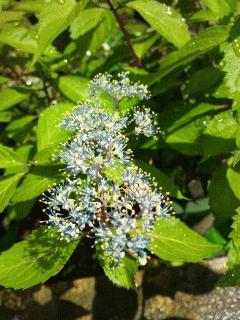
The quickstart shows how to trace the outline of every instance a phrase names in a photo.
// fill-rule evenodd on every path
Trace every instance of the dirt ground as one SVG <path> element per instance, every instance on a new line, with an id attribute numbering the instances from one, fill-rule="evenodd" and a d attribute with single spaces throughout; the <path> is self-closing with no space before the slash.
<path id="1" fill-rule="evenodd" d="M 52 282 L 22 291 L 0 289 L 0 320 L 136 320 L 140 319 L 151 320 L 170 319 L 187 320 L 240 320 L 240 288 L 220 288 L 216 285 L 218 280 L 225 269 L 226 258 L 220 258 L 202 264 L 189 264 L 179 267 L 148 268 L 144 273 L 140 271 L 137 276 L 138 291 L 128 291 L 114 286 L 102 275 L 94 277 L 83 277 L 70 281 Z"/>

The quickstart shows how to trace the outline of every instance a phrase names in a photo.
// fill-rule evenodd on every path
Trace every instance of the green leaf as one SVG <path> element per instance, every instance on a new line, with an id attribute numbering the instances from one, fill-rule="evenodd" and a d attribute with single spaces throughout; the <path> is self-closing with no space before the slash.
<path id="1" fill-rule="evenodd" d="M 76 17 L 71 25 L 70 30 L 72 39 L 76 39 L 89 31 L 97 26 L 104 18 L 104 16 L 106 9 L 98 8 L 89 8 L 91 9 L 86 9 L 82 11 L 80 11 Z"/>
<path id="2" fill-rule="evenodd" d="M 187 227 L 184 223 L 177 219 L 173 218 L 174 219 L 162 219 L 157 221 L 152 232 L 151 238 L 150 250 L 159 257 L 165 260 L 171 261 L 188 262 L 197 262 L 210 257 L 215 254 L 220 250 L 221 250 L 221 246 L 217 245 L 211 243 L 201 236 Z"/>
<path id="3" fill-rule="evenodd" d="M 194 201 L 191 201 L 187 202 L 186 209 L 185 207 L 184 213 L 187 215 L 205 215 L 210 212 L 209 199 L 210 198 L 204 198 L 202 199 L 198 199 Z"/>
<path id="4" fill-rule="evenodd" d="M 70 103 L 58 103 L 60 104 L 53 105 L 43 111 L 40 115 L 37 127 L 37 143 L 38 151 L 51 147 L 53 144 L 57 146 L 61 143 L 66 141 L 71 135 L 71 133 L 61 128 L 60 127 L 60 123 L 64 116 L 67 112 L 73 110 L 73 105 Z"/>
<path id="5" fill-rule="evenodd" d="M 210 21 L 208 20 L 213 21 L 218 20 L 218 15 L 215 13 L 209 10 L 200 10 L 198 11 L 191 16 L 191 20 L 195 22 L 197 22 Z"/>
<path id="6" fill-rule="evenodd" d="M 201 138 L 202 148 L 204 159 L 220 154 L 228 153 L 236 148 L 236 141 L 235 143 L 237 131 L 238 126 L 236 121 L 233 116 L 233 112 L 230 110 L 222 112 L 213 117 L 213 119 L 209 121 L 205 129 L 203 130 Z"/>
<path id="7" fill-rule="evenodd" d="M 50 147 L 46 148 L 43 149 L 35 154 L 34 159 L 33 159 L 36 164 L 44 165 L 45 164 L 47 165 L 51 163 L 54 163 L 53 159 L 53 155 L 56 154 L 61 147 L 61 145 L 57 146 L 54 144 L 53 143 Z"/>
<path id="8" fill-rule="evenodd" d="M 61 92 L 62 93 L 70 100 L 76 103 L 85 99 L 89 97 L 89 80 L 85 78 L 78 76 L 71 75 L 67 76 L 63 76 L 59 78 L 58 83 L 58 87 Z"/>
<path id="9" fill-rule="evenodd" d="M 79 242 L 79 240 L 68 242 L 59 239 L 59 235 L 55 230 L 42 227 L 42 228 L 36 230 L 25 240 L 17 243 L 12 247 L 0 255 L 0 285 L 8 288 L 21 289 L 25 289 L 33 286 L 39 283 L 43 283 L 51 277 L 59 273 L 70 257 Z"/>
<path id="10" fill-rule="evenodd" d="M 76 103 L 78 103 L 86 99 L 89 99 L 89 80 L 85 78 L 78 76 L 72 75 L 68 75 L 70 76 L 63 76 L 59 78 L 58 83 L 58 87 L 59 89 L 67 98 Z M 96 101 L 98 106 L 99 103 L 106 111 L 113 111 L 114 109 L 114 105 L 113 101 L 108 95 L 103 92 L 100 92 L 97 97 Z"/>
<path id="11" fill-rule="evenodd" d="M 210 120 L 211 119 L 209 113 L 215 110 L 216 106 L 206 103 L 202 103 L 198 105 L 194 106 L 188 105 L 183 105 L 178 103 L 176 106 L 172 106 L 166 111 L 160 113 L 159 118 L 160 127 L 164 134 L 164 138 L 166 143 L 168 144 L 174 149 L 184 154 L 191 155 L 200 155 L 202 152 L 201 144 L 199 140 L 201 133 L 205 128 Z"/>
<path id="12" fill-rule="evenodd" d="M 46 1 L 44 0 L 37 0 L 39 1 L 33 0 L 23 0 L 19 2 L 16 2 L 14 6 L 15 10 L 22 10 L 27 12 L 40 13 L 43 7 L 46 3 Z"/>
<path id="13" fill-rule="evenodd" d="M 215 27 L 210 27 L 200 32 L 194 39 L 190 41 L 180 49 L 172 52 L 167 55 L 161 60 L 160 67 L 157 73 L 151 75 L 150 83 L 154 83 L 154 82 L 158 81 L 171 72 L 180 67 L 188 64 L 197 58 L 224 42 L 228 38 L 229 28 L 226 26 L 213 26 Z"/>
<path id="14" fill-rule="evenodd" d="M 227 242 L 225 239 L 217 229 L 213 226 L 209 228 L 205 234 L 206 239 L 213 243 L 222 245 L 226 245 L 226 241 Z"/>
<path id="15" fill-rule="evenodd" d="M 14 152 L 12 148 L 5 146 L 0 144 L 0 168 L 8 168 L 15 167 L 24 166 L 25 164 L 17 154 L 18 153 Z"/>
<path id="16" fill-rule="evenodd" d="M 218 284 L 221 286 L 225 287 L 240 286 L 240 206 L 236 211 L 237 211 L 237 213 L 233 218 L 234 221 L 232 225 L 232 231 L 230 234 L 231 241 L 231 245 L 230 250 L 228 254 L 228 269 L 226 273 L 220 280 Z"/>
<path id="17" fill-rule="evenodd" d="M 117 161 L 115 161 L 115 162 L 110 168 L 110 166 L 105 168 L 104 171 L 104 173 L 108 179 L 113 181 L 117 184 L 120 185 L 124 182 L 122 177 L 124 170 L 124 166 L 121 162 Z"/>
<path id="18" fill-rule="evenodd" d="M 24 12 L 16 11 L 12 11 L 9 10 L 5 11 L 1 11 L 0 20 L 0 24 L 3 24 L 7 22 L 16 21 L 22 20 L 24 15 Z"/>
<path id="19" fill-rule="evenodd" d="M 10 78 L 3 76 L 0 75 L 0 85 L 1 85 L 9 81 L 10 79 Z"/>
<path id="20" fill-rule="evenodd" d="M 203 0 L 203 3 L 207 5 L 210 10 L 214 13 L 215 13 L 218 18 L 218 19 L 223 18 L 223 17 L 228 15 L 236 9 L 236 6 L 238 2 L 237 0 Z"/>
<path id="21" fill-rule="evenodd" d="M 16 175 L 11 175 L 5 176 L 0 178 L 0 212 L 4 212 L 3 211 L 6 207 L 11 199 L 13 195 L 17 185 L 19 181 L 23 174 L 21 173 Z"/>
<path id="22" fill-rule="evenodd" d="M 13 23 L 6 26 L 0 30 L 0 45 L 1 43 L 7 45 L 8 45 L 20 51 L 33 54 L 35 53 L 38 47 L 37 39 L 36 26 L 28 26 L 26 27 L 22 25 L 17 26 Z M 60 55 L 53 46 L 48 46 L 44 52 L 44 54 L 50 57 L 56 58 Z"/>
<path id="23" fill-rule="evenodd" d="M 22 202 L 16 203 L 11 203 L 8 208 L 8 217 L 10 220 L 14 220 L 18 221 L 21 220 L 27 216 L 30 212 L 34 205 L 36 199 L 32 199 Z"/>
<path id="24" fill-rule="evenodd" d="M 186 105 L 178 103 L 176 105 L 170 105 L 169 110 L 162 112 L 159 116 L 159 120 L 161 127 L 165 132 L 167 130 L 170 134 L 194 121 L 200 122 L 199 120 L 203 116 L 207 115 L 211 112 L 215 110 L 217 106 L 209 103 L 202 103 L 195 105 Z"/>
<path id="25" fill-rule="evenodd" d="M 148 173 L 153 177 L 154 177 L 159 187 L 161 187 L 164 193 L 169 192 L 171 197 L 175 197 L 179 199 L 183 199 L 186 197 L 184 197 L 179 189 L 172 180 L 171 178 L 162 172 L 154 166 L 147 163 L 147 162 L 140 160 L 134 160 L 135 164 L 143 170 Z"/>
<path id="26" fill-rule="evenodd" d="M 33 30 L 29 27 L 27 28 L 21 25 L 20 26 L 12 25 L 11 25 L 7 27 L 9 28 L 1 28 L 4 29 L 0 31 L 0 43 L 2 43 L 10 46 L 13 47 L 18 50 L 28 53 L 34 53 L 36 49 L 37 45 L 36 39 Z"/>
<path id="27" fill-rule="evenodd" d="M 166 143 L 170 145 L 171 147 L 179 152 L 189 156 L 198 155 L 202 154 L 201 153 L 201 147 L 198 139 L 199 139 L 201 133 L 205 126 L 209 120 L 210 119 L 206 116 L 202 116 L 204 117 L 200 117 L 195 121 L 190 122 L 186 125 L 182 127 L 181 127 L 166 137 Z"/>
<path id="28" fill-rule="evenodd" d="M 144 57 L 148 52 L 149 50 L 159 37 L 159 35 L 158 34 L 148 33 L 134 39 L 133 43 L 133 47 L 136 54 L 140 59 Z"/>
<path id="29" fill-rule="evenodd" d="M 28 163 L 32 158 L 32 156 L 35 151 L 35 149 L 33 145 L 21 145 L 15 152 L 15 157 L 17 156 L 19 160 L 20 162 L 21 160 L 22 165 L 9 167 L 5 169 L 5 171 L 4 175 L 14 174 L 19 173 L 25 173 L 29 170 L 30 166 L 29 167 Z"/>
<path id="30" fill-rule="evenodd" d="M 179 13 L 170 7 L 166 6 L 166 5 L 154 0 L 138 0 L 127 3 L 127 6 L 134 9 L 153 27 L 157 30 L 157 32 L 177 47 L 181 47 L 188 42 L 191 38 L 188 28 L 184 20 Z"/>
<path id="31" fill-rule="evenodd" d="M 20 130 L 22 130 L 24 126 L 29 125 L 35 118 L 35 117 L 31 115 L 27 115 L 25 116 L 24 116 L 12 121 L 5 129 L 7 133 L 14 132 Z"/>
<path id="32" fill-rule="evenodd" d="M 9 111 L 4 111 L 6 112 L 0 112 L 0 124 L 1 122 L 3 123 L 11 121 L 12 115 L 13 117 L 13 112 Z"/>
<path id="33" fill-rule="evenodd" d="M 76 13 L 77 5 L 74 0 L 65 0 L 63 1 L 53 1 L 49 3 L 45 3 L 45 4 L 41 12 L 38 24 L 37 41 L 38 45 L 35 53 L 33 59 L 33 64 L 37 62 L 44 51 L 53 41 L 54 39 L 70 25 L 74 18 Z"/>
<path id="34" fill-rule="evenodd" d="M 224 84 L 228 89 L 228 98 L 232 98 L 238 100 L 240 99 L 240 88 L 239 90 L 240 84 L 240 64 L 239 47 L 238 50 L 238 54 L 234 49 L 234 42 L 232 42 L 225 45 L 224 56 L 224 58 L 222 62 L 223 66 L 223 71 L 225 71 Z M 236 39 L 233 41 L 237 41 L 240 39 Z"/>
<path id="35" fill-rule="evenodd" d="M 233 168 L 229 167 L 227 171 L 227 179 L 229 183 L 231 189 L 235 195 L 238 200 L 240 201 L 240 163 Z"/>
<path id="36" fill-rule="evenodd" d="M 126 256 L 121 261 L 116 267 L 113 267 L 112 262 L 111 264 L 111 259 L 103 254 L 103 253 L 99 251 L 98 254 L 98 258 L 101 265 L 107 277 L 115 284 L 119 286 L 124 287 L 128 289 L 132 289 L 136 287 L 135 280 L 135 275 L 137 271 L 138 267 L 136 260 L 135 260 L 130 257 Z"/>
<path id="37" fill-rule="evenodd" d="M 229 182 L 227 178 L 227 173 L 229 168 L 225 163 L 216 168 L 214 172 L 210 181 L 209 188 L 209 201 L 211 209 L 215 215 L 216 222 L 217 226 L 222 226 L 234 215 L 235 209 L 239 206 L 239 202 L 235 196 L 230 186 Z"/>
<path id="38" fill-rule="evenodd" d="M 27 99 L 29 95 L 21 90 L 20 89 L 6 88 L 0 90 L 0 111 L 2 111 L 8 109 L 21 102 Z"/>
<path id="39" fill-rule="evenodd" d="M 209 90 L 213 89 L 213 88 L 222 77 L 223 76 L 223 72 L 218 69 L 211 67 L 205 67 L 195 72 L 197 73 L 194 73 L 189 82 L 186 89 L 189 94 L 192 95 L 209 92 Z"/>
<path id="40" fill-rule="evenodd" d="M 103 17 L 95 27 L 91 29 L 86 33 L 81 36 L 77 39 L 77 43 L 79 44 L 79 51 L 82 56 L 84 61 L 88 64 L 92 54 L 96 53 L 100 48 L 102 45 L 110 36 L 115 34 L 116 24 L 116 20 L 111 11 L 110 10 L 106 10 L 102 11 L 102 13 Z"/>
<path id="41" fill-rule="evenodd" d="M 54 184 L 60 182 L 63 178 L 63 173 L 58 171 L 63 167 L 59 165 L 51 164 L 53 165 L 43 165 L 39 166 L 32 170 L 26 177 L 17 189 L 12 199 L 14 203 L 22 202 L 36 198 L 44 192 L 50 187 Z"/>

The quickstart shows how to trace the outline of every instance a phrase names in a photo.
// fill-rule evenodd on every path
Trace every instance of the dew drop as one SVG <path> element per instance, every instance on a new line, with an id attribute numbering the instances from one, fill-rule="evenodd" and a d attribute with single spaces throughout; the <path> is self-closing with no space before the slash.
<path id="1" fill-rule="evenodd" d="M 167 13 L 168 15 L 172 15 L 173 11 L 172 11 L 171 7 L 167 7 Z"/>
<path id="2" fill-rule="evenodd" d="M 87 56 L 91 56 L 91 51 L 89 50 L 87 50 L 86 53 Z"/>

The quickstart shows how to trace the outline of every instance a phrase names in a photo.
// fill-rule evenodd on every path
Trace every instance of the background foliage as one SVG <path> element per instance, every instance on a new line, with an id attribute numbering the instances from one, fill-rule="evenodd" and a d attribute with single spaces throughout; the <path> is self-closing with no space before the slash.
<path id="1" fill-rule="evenodd" d="M 146 105 L 156 112 L 161 131 L 158 140 L 142 139 L 129 141 L 138 165 L 155 177 L 164 192 L 169 191 L 173 199 L 177 217 L 185 222 L 163 222 L 155 227 L 157 249 L 155 253 L 161 258 L 170 261 L 198 261 L 215 253 L 223 245 L 221 255 L 229 251 L 229 270 L 221 281 L 221 285 L 240 285 L 240 241 L 239 237 L 240 221 L 239 217 L 240 197 L 240 39 L 240 8 L 237 0 L 168 1 L 142 0 L 131 1 L 63 0 L 0 0 L 0 123 L 1 127 L 0 142 L 0 166 L 2 174 L 0 181 L 0 210 L 2 214 L 0 250 L 4 251 L 0 257 L 0 284 L 8 287 L 25 288 L 47 279 L 61 269 L 78 243 L 63 244 L 40 228 L 25 240 L 12 246 L 16 242 L 24 239 L 44 218 L 37 198 L 51 186 L 62 180 L 61 165 L 51 160 L 51 154 L 70 136 L 57 126 L 66 111 L 70 111 L 76 103 L 88 97 L 88 80 L 99 72 L 117 73 L 123 70 L 130 71 L 132 80 L 139 80 L 150 87 L 152 98 Z M 116 283 L 128 287 L 134 286 L 135 265 L 127 261 L 112 273 L 106 259 L 99 254 L 99 259 L 108 277 Z M 214 215 L 214 223 L 203 232 L 209 242 L 190 230 L 185 224 L 192 226 L 210 214 Z M 130 109 L 138 102 L 125 100 L 121 105 L 121 113 Z M 32 266 L 27 263 L 33 256 L 40 262 Z M 22 282 L 24 272 L 30 276 Z M 54 259 L 46 258 L 53 253 Z M 26 266 L 22 265 L 24 258 Z"/>

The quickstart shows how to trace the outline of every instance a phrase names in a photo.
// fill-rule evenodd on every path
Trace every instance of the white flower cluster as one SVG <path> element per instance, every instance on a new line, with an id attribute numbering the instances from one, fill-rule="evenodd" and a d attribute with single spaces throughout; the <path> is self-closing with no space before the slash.
<path id="1" fill-rule="evenodd" d="M 144 99 L 148 99 L 150 96 L 147 86 L 138 82 L 132 83 L 128 77 L 129 72 L 123 72 L 118 74 L 118 79 L 113 79 L 111 75 L 106 73 L 104 74 L 97 74 L 91 82 L 91 94 L 94 98 L 98 90 L 100 89 L 107 93 L 111 96 L 119 100 L 125 97 L 129 97 L 133 98 L 134 97 L 138 98 L 142 100 Z"/>
<path id="2" fill-rule="evenodd" d="M 156 220 L 168 216 L 171 210 L 171 205 L 166 196 L 156 190 L 156 186 L 146 174 L 131 163 L 131 150 L 127 149 L 128 140 L 124 132 L 130 124 L 135 123 L 135 134 L 142 134 L 148 137 L 152 136 L 157 132 L 153 123 L 154 115 L 148 108 L 145 112 L 136 107 L 132 117 L 128 114 L 121 118 L 118 112 L 111 114 L 105 112 L 99 107 L 90 102 L 83 102 L 70 114 L 65 117 L 61 124 L 62 128 L 73 131 L 75 136 L 64 145 L 57 156 L 66 166 L 69 176 L 64 183 L 51 189 L 48 194 L 44 197 L 43 201 L 47 206 L 46 211 L 49 218 L 46 224 L 56 227 L 62 236 L 69 241 L 78 238 L 82 232 L 95 238 L 95 246 L 111 258 L 114 267 L 128 254 L 137 259 L 140 264 L 146 263 L 149 252 L 150 233 Z M 130 92 L 129 96 L 138 95 L 146 96 L 147 89 L 139 84 L 135 85 L 130 82 L 124 73 L 119 82 L 114 80 L 108 75 L 98 75 L 93 81 L 95 90 L 98 85 L 98 79 L 106 79 L 105 84 L 103 80 L 99 84 L 101 90 L 114 92 L 114 99 L 125 96 Z M 138 89 L 144 88 L 143 92 Z"/>

